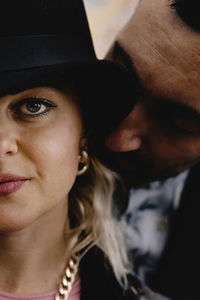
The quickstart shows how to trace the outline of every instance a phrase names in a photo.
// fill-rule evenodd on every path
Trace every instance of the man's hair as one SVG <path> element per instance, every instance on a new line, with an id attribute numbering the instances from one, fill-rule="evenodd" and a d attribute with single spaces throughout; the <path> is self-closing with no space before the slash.
<path id="1" fill-rule="evenodd" d="M 177 12 L 180 18 L 189 26 L 196 30 L 200 31 L 200 19 L 199 4 L 199 0 L 169 0 L 172 2 L 171 5 L 172 8 L 176 9 Z"/>

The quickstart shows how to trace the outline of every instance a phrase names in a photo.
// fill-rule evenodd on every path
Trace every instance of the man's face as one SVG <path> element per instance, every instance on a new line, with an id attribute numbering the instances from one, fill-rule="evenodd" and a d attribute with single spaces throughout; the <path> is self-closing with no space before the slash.
<path id="1" fill-rule="evenodd" d="M 182 22 L 174 9 L 170 7 L 170 0 L 141 0 L 130 22 L 119 36 L 115 45 L 109 54 L 110 58 L 125 65 L 136 77 L 137 85 L 137 101 L 135 107 L 124 121 L 107 138 L 107 146 L 115 153 L 112 153 L 117 170 L 121 172 L 127 180 L 131 180 L 131 184 L 139 184 L 172 176 L 200 161 L 200 32 L 196 32 Z"/>

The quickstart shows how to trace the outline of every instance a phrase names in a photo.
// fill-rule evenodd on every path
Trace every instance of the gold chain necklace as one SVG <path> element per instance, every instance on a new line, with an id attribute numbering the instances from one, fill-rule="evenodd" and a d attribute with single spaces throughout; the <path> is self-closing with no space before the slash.
<path id="1" fill-rule="evenodd" d="M 55 300 L 68 300 L 69 295 L 71 291 L 73 283 L 74 283 L 78 269 L 79 263 L 79 259 L 78 255 L 73 255 L 70 259 L 68 264 L 65 270 L 65 272 L 61 282 L 58 290 L 55 297 Z"/>

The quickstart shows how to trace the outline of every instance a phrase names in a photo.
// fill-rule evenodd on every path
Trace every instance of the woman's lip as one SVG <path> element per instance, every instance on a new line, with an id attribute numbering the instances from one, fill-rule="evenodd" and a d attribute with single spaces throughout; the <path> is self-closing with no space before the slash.
<path id="1" fill-rule="evenodd" d="M 21 176 L 10 174 L 0 174 L 0 196 L 2 195 L 6 195 L 14 192 L 20 189 L 23 185 L 28 179 Z"/>
<path id="2" fill-rule="evenodd" d="M 22 180 L 20 181 L 12 181 L 0 183 L 0 196 L 2 195 L 6 195 L 14 192 L 20 189 L 22 186 L 26 181 L 27 180 Z"/>
<path id="3" fill-rule="evenodd" d="M 1 184 L 6 182 L 23 181 L 27 179 L 27 178 L 17 175 L 6 173 L 0 173 L 0 182 Z"/>

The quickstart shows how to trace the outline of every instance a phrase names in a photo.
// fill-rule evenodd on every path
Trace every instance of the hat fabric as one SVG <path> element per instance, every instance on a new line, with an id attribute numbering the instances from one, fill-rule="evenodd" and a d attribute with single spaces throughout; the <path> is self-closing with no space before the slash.
<path id="1" fill-rule="evenodd" d="M 103 60 L 97 60 L 94 50 L 84 7 L 82 0 L 9 0 L 5 0 L 0 5 L 0 96 L 10 93 L 15 93 L 36 86 L 53 85 L 55 81 L 62 80 L 72 79 L 77 82 L 77 86 L 81 89 L 83 105 L 88 113 L 88 117 L 93 124 L 94 127 L 104 131 L 114 126 L 124 118 L 132 108 L 134 99 L 134 95 L 132 95 L 132 82 L 131 78 L 126 70 L 114 63 Z"/>

